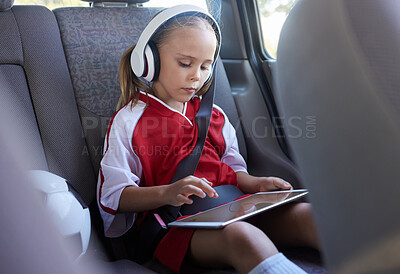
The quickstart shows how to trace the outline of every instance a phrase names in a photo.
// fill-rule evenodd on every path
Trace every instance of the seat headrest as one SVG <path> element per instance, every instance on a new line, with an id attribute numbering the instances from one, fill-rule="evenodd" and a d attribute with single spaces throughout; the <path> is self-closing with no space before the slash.
<path id="1" fill-rule="evenodd" d="M 10 10 L 8 9 L 12 8 L 13 4 L 14 4 L 14 0 L 0 0 L 0 13 L 1 11 Z"/>
<path id="2" fill-rule="evenodd" d="M 83 0 L 81 1 L 90 2 L 94 4 L 97 3 L 125 3 L 129 5 L 132 4 L 139 4 L 144 3 L 150 1 L 148 0 Z M 6 1 L 4 0 L 0 0 L 1 1 Z"/>

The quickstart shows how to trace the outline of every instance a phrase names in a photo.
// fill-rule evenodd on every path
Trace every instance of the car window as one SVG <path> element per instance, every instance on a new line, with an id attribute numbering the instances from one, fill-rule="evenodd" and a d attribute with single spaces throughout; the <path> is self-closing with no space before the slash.
<path id="1" fill-rule="evenodd" d="M 61 7 L 77 7 L 81 6 L 86 7 L 90 5 L 89 2 L 85 2 L 80 0 L 15 0 L 15 5 L 38 5 L 45 6 L 50 9 L 53 9 Z M 206 0 L 172 0 L 168 1 L 164 0 L 151 0 L 143 4 L 143 6 L 150 7 L 168 7 L 179 4 L 193 4 L 201 7 L 207 9 Z M 105 3 L 108 0 L 104 0 Z M 120 1 L 123 2 L 123 0 Z"/>
<path id="2" fill-rule="evenodd" d="M 283 25 L 286 19 L 288 14 L 294 5 L 297 0 L 257 0 L 258 8 L 263 39 L 264 48 L 269 57 L 276 59 L 277 47 L 280 33 Z"/>

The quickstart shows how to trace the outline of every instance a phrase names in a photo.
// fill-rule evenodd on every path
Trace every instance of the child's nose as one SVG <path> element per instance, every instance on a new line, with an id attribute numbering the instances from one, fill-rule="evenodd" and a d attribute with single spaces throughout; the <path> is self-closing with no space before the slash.
<path id="1" fill-rule="evenodd" d="M 194 68 L 191 74 L 191 76 L 190 76 L 192 81 L 199 81 L 201 74 L 201 69 L 199 68 Z"/>

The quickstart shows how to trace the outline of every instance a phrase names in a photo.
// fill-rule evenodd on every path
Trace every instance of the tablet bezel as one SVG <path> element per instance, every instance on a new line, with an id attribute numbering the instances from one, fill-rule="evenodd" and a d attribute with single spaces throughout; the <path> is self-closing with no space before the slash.
<path id="1" fill-rule="evenodd" d="M 228 203 L 193 215 L 168 223 L 168 227 L 181 227 L 188 228 L 211 229 L 220 229 L 234 222 L 242 220 L 258 214 L 265 211 L 278 206 L 300 198 L 308 194 L 308 189 L 297 189 L 295 190 L 282 191 L 260 192 L 256 193 L 234 201 Z M 189 219 L 193 219 L 197 216 L 206 214 L 217 209 L 221 207 L 228 207 L 235 203 L 239 200 L 243 202 L 247 199 L 251 199 L 254 195 L 267 194 L 280 194 L 283 193 L 298 193 L 298 195 L 293 196 L 284 200 L 277 202 L 256 210 L 226 221 L 222 222 L 215 222 L 193 221 L 186 221 Z"/>

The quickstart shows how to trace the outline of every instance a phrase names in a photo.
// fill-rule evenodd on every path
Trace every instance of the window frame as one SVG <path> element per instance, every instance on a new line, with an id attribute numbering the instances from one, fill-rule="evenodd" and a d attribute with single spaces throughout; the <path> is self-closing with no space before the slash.
<path id="1" fill-rule="evenodd" d="M 274 127 L 276 137 L 279 145 L 284 154 L 292 161 L 293 161 L 286 139 L 286 136 L 276 103 L 271 85 L 273 85 L 273 80 L 271 68 L 277 60 L 269 56 L 264 47 L 262 32 L 259 17 L 258 5 L 257 0 L 247 0 L 249 1 L 236 0 L 237 5 L 242 26 L 246 52 L 248 59 L 258 83 Z"/>
<path id="2" fill-rule="evenodd" d="M 259 0 L 255 0 L 254 3 L 255 6 L 254 7 L 256 11 L 255 14 L 257 19 L 258 25 L 258 33 L 261 40 L 260 41 L 261 46 L 260 51 L 261 52 L 263 52 L 265 58 L 263 59 L 270 61 L 274 61 L 277 59 L 273 57 L 272 57 L 268 51 L 265 46 L 264 39 L 264 34 L 263 27 L 261 21 L 262 17 L 260 13 L 260 9 L 258 4 Z M 288 16 L 287 14 L 286 17 Z"/>

